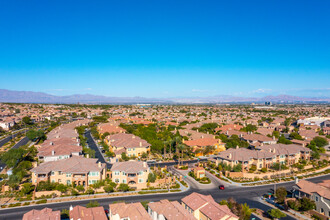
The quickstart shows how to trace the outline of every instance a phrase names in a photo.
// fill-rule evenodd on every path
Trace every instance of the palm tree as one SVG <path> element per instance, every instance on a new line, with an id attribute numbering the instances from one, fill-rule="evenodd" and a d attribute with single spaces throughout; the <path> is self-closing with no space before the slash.
<path id="1" fill-rule="evenodd" d="M 167 141 L 165 141 L 163 142 L 164 146 L 164 158 L 166 158 L 166 151 Z"/>
<path id="2" fill-rule="evenodd" d="M 180 163 L 180 152 L 181 150 L 182 160 L 181 158 L 182 162 L 183 165 L 183 152 L 185 149 L 185 145 L 181 144 L 179 144 L 178 143 L 177 148 L 179 151 L 179 165 Z"/>

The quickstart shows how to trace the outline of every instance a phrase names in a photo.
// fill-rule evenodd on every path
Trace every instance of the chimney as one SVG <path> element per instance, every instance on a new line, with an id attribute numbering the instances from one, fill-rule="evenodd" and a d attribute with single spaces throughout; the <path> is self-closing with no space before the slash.
<path id="1" fill-rule="evenodd" d="M 101 162 L 98 162 L 98 167 L 101 168 L 101 164 L 102 166 Z"/>
<path id="2" fill-rule="evenodd" d="M 143 167 L 147 168 L 145 167 L 147 167 L 147 163 L 145 162 L 143 162 Z"/>
<path id="3" fill-rule="evenodd" d="M 299 181 L 299 178 L 297 177 L 295 177 L 295 183 L 296 185 Z"/>
<path id="4" fill-rule="evenodd" d="M 275 140 L 275 136 L 273 136 L 273 140 Z"/>
<path id="5" fill-rule="evenodd" d="M 239 146 L 237 144 L 236 149 L 239 149 Z"/>
<path id="6" fill-rule="evenodd" d="M 89 158 L 89 154 L 86 154 L 86 158 Z"/>
<path id="7" fill-rule="evenodd" d="M 274 153 L 276 153 L 276 149 L 274 147 L 273 152 Z"/>
<path id="8" fill-rule="evenodd" d="M 50 145 L 54 145 L 54 143 L 52 142 L 50 142 Z"/>
<path id="9" fill-rule="evenodd" d="M 132 137 L 134 140 L 135 136 L 135 135 L 133 135 Z"/>
<path id="10" fill-rule="evenodd" d="M 139 146 L 142 147 L 142 142 L 141 143 L 140 141 Z"/>
<path id="11" fill-rule="evenodd" d="M 71 210 L 69 211 L 73 210 L 73 206 L 71 204 L 69 209 Z"/>
<path id="12" fill-rule="evenodd" d="M 54 156 L 55 155 L 55 151 L 53 149 L 52 151 L 52 155 Z"/>

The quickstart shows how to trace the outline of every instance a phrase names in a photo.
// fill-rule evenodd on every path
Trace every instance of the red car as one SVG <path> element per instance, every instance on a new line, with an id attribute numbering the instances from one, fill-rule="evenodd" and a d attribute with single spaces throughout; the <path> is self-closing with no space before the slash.
<path id="1" fill-rule="evenodd" d="M 220 190 L 224 190 L 225 189 L 224 185 L 220 185 L 219 188 Z"/>

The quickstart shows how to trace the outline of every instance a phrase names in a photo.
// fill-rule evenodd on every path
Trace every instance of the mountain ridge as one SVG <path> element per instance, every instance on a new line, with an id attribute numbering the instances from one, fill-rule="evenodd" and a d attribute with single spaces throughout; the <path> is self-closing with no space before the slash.
<path id="1" fill-rule="evenodd" d="M 147 98 L 138 96 L 132 97 L 116 97 L 100 95 L 86 94 L 76 94 L 64 96 L 59 96 L 48 94 L 43 92 L 21 91 L 10 90 L 4 89 L 0 89 L 0 102 L 21 103 L 43 103 L 66 104 L 80 103 L 89 104 L 136 104 L 141 103 L 160 104 L 164 103 L 171 104 L 194 104 L 203 103 L 207 104 L 230 103 L 264 102 L 280 102 L 284 103 L 297 102 L 330 102 L 330 98 L 323 97 L 321 98 L 316 97 L 312 98 L 303 97 L 287 95 L 279 95 L 275 96 L 271 95 L 259 98 L 255 97 L 240 97 L 228 95 L 218 95 L 206 97 L 191 97 L 169 98 Z"/>

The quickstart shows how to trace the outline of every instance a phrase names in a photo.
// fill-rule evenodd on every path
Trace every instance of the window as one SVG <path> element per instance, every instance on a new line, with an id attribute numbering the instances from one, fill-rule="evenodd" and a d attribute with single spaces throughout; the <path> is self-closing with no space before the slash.
<path id="1" fill-rule="evenodd" d="M 71 177 L 71 174 L 70 173 L 66 173 L 66 177 Z"/>
<path id="2" fill-rule="evenodd" d="M 52 180 L 52 183 L 55 183 L 55 180 Z"/>
<path id="3" fill-rule="evenodd" d="M 139 179 L 138 181 L 139 183 L 143 183 L 143 179 Z"/>
<path id="4" fill-rule="evenodd" d="M 315 196 L 315 201 L 318 201 L 318 196 Z"/>
<path id="5" fill-rule="evenodd" d="M 119 183 L 119 179 L 115 179 L 115 182 L 118 183 Z"/>
<path id="6" fill-rule="evenodd" d="M 115 171 L 114 174 L 115 175 L 119 175 L 121 173 L 119 171 Z"/>
<path id="7" fill-rule="evenodd" d="M 126 173 L 124 172 L 122 172 L 122 175 L 126 175 Z"/>
<path id="8" fill-rule="evenodd" d="M 53 172 L 52 170 L 51 175 L 54 176 L 55 174 L 54 170 Z"/>
<path id="9" fill-rule="evenodd" d="M 126 181 L 127 180 L 123 179 L 123 183 L 126 183 Z"/>
<path id="10" fill-rule="evenodd" d="M 70 185 L 71 183 L 71 181 L 69 180 L 67 180 L 67 185 Z"/>
<path id="11" fill-rule="evenodd" d="M 143 175 L 143 171 L 139 171 L 138 175 Z"/>

